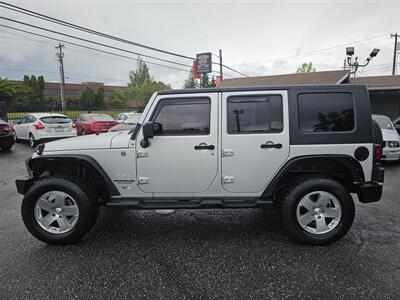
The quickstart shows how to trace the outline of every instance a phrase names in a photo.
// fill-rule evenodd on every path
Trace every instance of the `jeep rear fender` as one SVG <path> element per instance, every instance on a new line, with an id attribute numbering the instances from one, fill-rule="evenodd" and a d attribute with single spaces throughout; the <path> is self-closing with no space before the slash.
<path id="1" fill-rule="evenodd" d="M 287 161 L 274 177 L 262 194 L 262 198 L 269 198 L 273 196 L 276 191 L 289 182 L 299 176 L 305 174 L 315 174 L 331 176 L 342 182 L 350 191 L 355 192 L 357 183 L 365 182 L 365 177 L 362 167 L 359 162 L 349 155 L 309 155 L 305 156 L 301 156 L 293 158 Z"/>

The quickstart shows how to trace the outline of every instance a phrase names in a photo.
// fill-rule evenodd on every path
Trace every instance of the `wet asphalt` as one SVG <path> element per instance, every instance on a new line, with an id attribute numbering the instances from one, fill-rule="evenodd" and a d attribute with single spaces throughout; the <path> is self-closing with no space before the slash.
<path id="1" fill-rule="evenodd" d="M 16 144 L 11 152 L 0 152 L 0 299 L 19 299 L 28 297 L 34 299 L 102 299 L 106 298 L 189 299 L 297 298 L 302 299 L 316 298 L 357 299 L 400 299 L 400 164 L 387 164 L 383 200 L 373 204 L 356 204 L 356 220 L 350 232 L 340 241 L 325 247 L 306 246 L 294 243 L 287 236 L 277 213 L 260 209 L 192 210 L 180 210 L 168 215 L 157 214 L 153 211 L 126 211 L 107 208 L 102 208 L 97 224 L 81 243 L 71 246 L 49 246 L 33 238 L 24 227 L 20 215 L 21 196 L 16 191 L 14 183 L 15 178 L 26 174 L 24 159 L 33 152 L 27 144 Z"/>

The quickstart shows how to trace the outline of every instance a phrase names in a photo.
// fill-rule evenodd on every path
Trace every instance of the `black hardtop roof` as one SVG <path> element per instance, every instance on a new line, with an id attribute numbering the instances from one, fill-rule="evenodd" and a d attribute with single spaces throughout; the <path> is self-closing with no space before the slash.
<path id="1" fill-rule="evenodd" d="M 339 90 L 360 89 L 366 89 L 366 85 L 354 84 L 341 84 L 319 85 L 308 85 L 277 85 L 271 86 L 235 87 L 208 88 L 202 88 L 180 89 L 162 90 L 157 92 L 158 95 L 184 94 L 201 93 L 209 93 L 228 92 L 251 91 L 274 90 L 290 90 L 325 89 L 335 89 Z"/>

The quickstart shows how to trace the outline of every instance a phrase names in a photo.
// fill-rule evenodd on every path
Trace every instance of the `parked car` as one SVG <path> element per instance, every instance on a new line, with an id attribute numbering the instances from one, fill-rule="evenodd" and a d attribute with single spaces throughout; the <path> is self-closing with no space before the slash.
<path id="1" fill-rule="evenodd" d="M 394 120 L 393 123 L 394 126 L 399 135 L 400 135 L 400 116 Z"/>
<path id="2" fill-rule="evenodd" d="M 13 126 L 4 121 L 0 119 L 0 147 L 2 150 L 9 151 L 12 147 L 14 143 L 15 140 L 15 136 Z"/>
<path id="3" fill-rule="evenodd" d="M 16 180 L 17 191 L 25 196 L 22 202 L 22 218 L 28 230 L 37 238 L 49 244 L 68 244 L 77 242 L 90 230 L 97 218 L 100 205 L 133 209 L 150 209 L 251 208 L 259 207 L 279 209 L 283 224 L 291 236 L 298 241 L 314 245 L 329 244 L 343 237 L 351 227 L 355 216 L 354 193 L 363 204 L 380 200 L 383 186 L 384 170 L 379 162 L 381 151 L 372 136 L 372 124 L 369 95 L 365 86 L 351 85 L 313 86 L 293 86 L 167 90 L 156 93 L 151 97 L 135 130 L 131 132 L 112 132 L 48 143 L 39 147 L 26 163 L 30 177 Z"/>
<path id="4" fill-rule="evenodd" d="M 29 141 L 30 145 L 34 148 L 38 143 L 77 136 L 75 125 L 70 118 L 62 114 L 44 113 L 33 113 L 26 115 L 20 120 L 14 124 L 14 128 L 17 141 L 22 140 Z"/>
<path id="5" fill-rule="evenodd" d="M 140 118 L 140 113 L 138 113 L 134 111 L 131 112 L 121 113 L 120 113 L 115 116 L 114 119 L 115 120 L 119 123 L 121 123 L 126 120 L 130 117 L 134 115 L 139 115 Z"/>
<path id="6" fill-rule="evenodd" d="M 118 124 L 112 117 L 106 114 L 82 114 L 77 118 L 76 122 L 76 126 L 78 135 L 96 134 L 101 133 L 107 132 L 110 128 Z"/>
<path id="7" fill-rule="evenodd" d="M 136 113 L 134 114 L 133 114 L 127 119 L 123 121 L 119 124 L 114 126 L 109 129 L 110 132 L 121 131 L 127 130 L 131 130 L 135 128 L 140 118 L 141 114 L 140 113 Z"/>
<path id="8" fill-rule="evenodd" d="M 382 156 L 381 160 L 392 161 L 400 159 L 400 137 L 393 125 L 389 117 L 382 115 L 372 115 L 373 120 L 375 120 L 378 124 L 381 129 L 384 143 L 384 146 L 382 150 Z"/>

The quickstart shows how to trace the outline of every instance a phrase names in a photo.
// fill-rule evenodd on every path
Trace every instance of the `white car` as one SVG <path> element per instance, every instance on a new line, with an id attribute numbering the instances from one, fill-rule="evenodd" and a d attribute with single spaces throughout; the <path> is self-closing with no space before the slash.
<path id="1" fill-rule="evenodd" d="M 118 122 L 119 123 L 121 123 L 131 117 L 137 115 L 138 117 L 139 118 L 141 114 L 137 112 L 133 111 L 131 112 L 117 114 L 114 118 L 114 120 Z"/>
<path id="2" fill-rule="evenodd" d="M 42 113 L 33 113 L 25 115 L 22 119 L 15 123 L 14 128 L 17 140 L 22 140 L 29 141 L 30 145 L 34 147 L 41 142 L 54 140 L 77 136 L 75 125 L 70 118 L 62 114 Z"/>
<path id="3" fill-rule="evenodd" d="M 384 115 L 373 115 L 372 117 L 378 124 L 381 129 L 384 143 L 384 146 L 382 150 L 382 155 L 381 160 L 396 161 L 400 159 L 400 137 L 394 127 L 392 122 L 391 122 L 390 118 Z"/>

